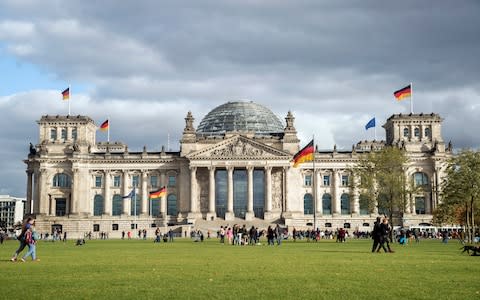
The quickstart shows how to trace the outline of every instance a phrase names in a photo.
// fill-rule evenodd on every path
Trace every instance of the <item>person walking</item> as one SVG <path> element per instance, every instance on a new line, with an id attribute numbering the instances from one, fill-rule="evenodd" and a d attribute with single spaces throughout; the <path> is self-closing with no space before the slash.
<path id="1" fill-rule="evenodd" d="M 36 256 L 36 243 L 37 239 L 39 239 L 38 235 L 35 231 L 34 226 L 32 221 L 30 228 L 26 230 L 25 235 L 25 241 L 27 244 L 29 249 L 28 251 L 21 259 L 22 262 L 25 262 L 29 255 L 32 257 L 32 261 L 39 261 L 39 260 Z"/>
<path id="2" fill-rule="evenodd" d="M 381 218 L 379 217 L 377 217 L 375 223 L 374 221 L 374 225 L 372 233 L 371 233 L 373 241 L 372 249 L 372 253 L 376 252 L 379 245 L 380 244 L 381 236 L 382 235 L 380 226 L 381 224 Z"/>
<path id="3" fill-rule="evenodd" d="M 29 230 L 34 222 L 34 220 L 32 217 L 28 217 L 24 222 L 20 233 L 17 237 L 18 240 L 20 244 L 10 260 L 14 263 L 16 261 L 18 256 L 24 249 L 27 245 L 25 238 L 26 231 Z"/>
<path id="4" fill-rule="evenodd" d="M 394 252 L 390 247 L 389 239 L 390 237 L 391 232 L 391 228 L 388 222 L 388 218 L 385 217 L 383 220 L 381 225 L 380 226 L 381 234 L 380 245 L 377 251 L 378 253 L 380 250 L 380 248 L 383 248 L 385 252 L 387 252 L 394 253 Z M 386 243 L 386 247 L 385 249 L 385 245 Z M 388 248 L 388 252 L 387 250 Z"/>

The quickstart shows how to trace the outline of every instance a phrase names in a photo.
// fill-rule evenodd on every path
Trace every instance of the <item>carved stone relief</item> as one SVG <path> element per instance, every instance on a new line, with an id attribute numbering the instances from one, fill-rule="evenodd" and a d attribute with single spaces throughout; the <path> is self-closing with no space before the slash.
<path id="1" fill-rule="evenodd" d="M 282 210 L 283 196 L 283 170 L 281 169 L 277 170 L 276 169 L 272 170 L 272 210 Z"/>
<path id="2" fill-rule="evenodd" d="M 225 157 L 240 156 L 259 156 L 263 155 L 264 151 L 255 147 L 250 144 L 244 142 L 240 139 L 237 140 L 237 141 L 221 149 L 217 149 L 213 151 L 212 150 L 212 155 L 215 156 Z"/>

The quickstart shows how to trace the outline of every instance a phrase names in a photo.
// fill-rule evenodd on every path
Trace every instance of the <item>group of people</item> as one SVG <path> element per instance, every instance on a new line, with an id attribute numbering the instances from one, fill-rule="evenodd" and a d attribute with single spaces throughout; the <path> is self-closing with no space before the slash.
<path id="1" fill-rule="evenodd" d="M 391 253 L 395 252 L 390 248 L 390 241 L 392 230 L 392 228 L 389 223 L 387 217 L 382 218 L 377 216 L 372 233 L 373 244 L 372 249 L 372 253 L 376 252 L 378 253 L 382 248 L 386 254 L 388 252 Z"/>
<path id="2" fill-rule="evenodd" d="M 20 244 L 18 248 L 13 255 L 11 259 L 12 263 L 13 262 L 17 261 L 18 257 L 23 250 L 28 246 L 28 251 L 19 259 L 24 263 L 30 255 L 33 261 L 39 261 L 36 255 L 36 242 L 40 238 L 36 231 L 34 225 L 35 221 L 31 216 L 24 221 L 21 231 L 18 237 Z"/>
<path id="3" fill-rule="evenodd" d="M 243 227 L 235 223 L 232 227 L 228 226 L 221 226 L 219 232 L 218 230 L 218 235 L 220 239 L 220 243 L 224 244 L 226 243 L 230 245 L 254 245 L 258 244 L 260 237 L 264 232 L 258 230 L 258 227 L 252 226 L 249 230 L 244 223 Z"/>

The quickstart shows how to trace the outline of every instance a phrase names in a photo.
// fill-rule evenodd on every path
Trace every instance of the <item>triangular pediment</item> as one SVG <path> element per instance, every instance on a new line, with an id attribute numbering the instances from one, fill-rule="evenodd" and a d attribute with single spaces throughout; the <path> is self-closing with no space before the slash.
<path id="1" fill-rule="evenodd" d="M 279 159 L 286 159 L 291 158 L 291 154 L 288 153 L 254 140 L 238 135 L 229 138 L 211 146 L 189 154 L 186 157 L 193 160 L 198 159 L 270 159 L 274 158 Z"/>

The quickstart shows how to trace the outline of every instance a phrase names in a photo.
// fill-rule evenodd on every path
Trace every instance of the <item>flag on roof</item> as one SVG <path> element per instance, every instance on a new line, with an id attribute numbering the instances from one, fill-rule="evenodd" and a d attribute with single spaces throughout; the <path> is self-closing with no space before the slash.
<path id="1" fill-rule="evenodd" d="M 104 131 L 108 130 L 109 126 L 109 121 L 108 119 L 102 123 L 99 128 L 102 131 Z"/>
<path id="2" fill-rule="evenodd" d="M 407 97 L 410 97 L 412 92 L 411 85 L 410 83 L 409 85 L 405 87 L 394 92 L 394 95 L 395 97 L 398 101 L 402 100 Z"/>
<path id="3" fill-rule="evenodd" d="M 368 130 L 368 129 L 376 126 L 375 119 L 375 117 L 373 118 L 365 125 L 365 129 Z"/>
<path id="4" fill-rule="evenodd" d="M 69 87 L 63 91 L 62 90 L 62 94 L 63 100 L 68 100 L 70 97 L 70 89 Z"/>
<path id="5" fill-rule="evenodd" d="M 294 162 L 293 167 L 297 167 L 300 163 L 311 161 L 313 161 L 314 157 L 314 153 L 313 138 L 308 144 L 297 153 L 295 155 L 293 159 Z"/>

